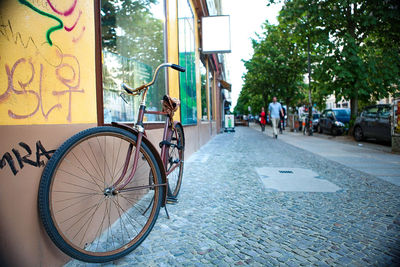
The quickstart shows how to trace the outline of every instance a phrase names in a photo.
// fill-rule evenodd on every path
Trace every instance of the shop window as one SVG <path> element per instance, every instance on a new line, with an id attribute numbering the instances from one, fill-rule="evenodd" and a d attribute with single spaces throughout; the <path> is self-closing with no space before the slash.
<path id="1" fill-rule="evenodd" d="M 179 64 L 186 68 L 186 72 L 180 73 L 180 88 L 181 110 L 181 122 L 185 125 L 197 123 L 196 85 L 195 70 L 195 31 L 194 16 L 188 0 L 178 0 L 178 10 L 179 44 Z"/>
<path id="2" fill-rule="evenodd" d="M 152 74 L 157 66 L 165 61 L 164 40 L 164 28 L 165 22 L 164 1 L 143 0 L 139 1 L 129 1 L 101 0 L 101 7 L 102 56 L 103 72 L 103 89 L 104 123 L 109 123 L 113 121 L 122 121 L 131 122 L 136 120 L 139 103 L 140 101 L 139 97 L 125 96 L 127 103 L 120 97 L 121 89 L 121 84 L 124 82 L 133 87 L 137 87 L 146 82 L 151 80 Z M 165 73 L 160 73 L 156 84 L 150 88 L 146 101 L 147 109 L 152 110 L 161 109 L 161 100 L 166 91 Z M 145 119 L 152 121 L 162 119 L 154 115 L 148 115 Z"/>
<path id="3" fill-rule="evenodd" d="M 200 64 L 201 83 L 201 104 L 202 116 L 202 120 L 206 120 L 208 119 L 208 115 L 207 96 L 207 73 L 206 68 L 203 63 L 202 61 Z"/>

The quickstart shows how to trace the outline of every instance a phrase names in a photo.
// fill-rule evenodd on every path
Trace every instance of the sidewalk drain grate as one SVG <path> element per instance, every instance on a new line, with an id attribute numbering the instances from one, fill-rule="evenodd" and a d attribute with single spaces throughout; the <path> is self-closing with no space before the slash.
<path id="1" fill-rule="evenodd" d="M 279 170 L 279 173 L 288 173 L 293 174 L 293 171 L 287 170 Z"/>

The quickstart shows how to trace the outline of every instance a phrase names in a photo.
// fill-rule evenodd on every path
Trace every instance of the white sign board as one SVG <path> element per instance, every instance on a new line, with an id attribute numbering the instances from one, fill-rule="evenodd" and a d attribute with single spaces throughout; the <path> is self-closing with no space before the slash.
<path id="1" fill-rule="evenodd" d="M 202 53 L 206 54 L 215 53 L 231 53 L 231 45 L 230 22 L 230 16 L 210 16 L 208 17 L 202 17 Z"/>

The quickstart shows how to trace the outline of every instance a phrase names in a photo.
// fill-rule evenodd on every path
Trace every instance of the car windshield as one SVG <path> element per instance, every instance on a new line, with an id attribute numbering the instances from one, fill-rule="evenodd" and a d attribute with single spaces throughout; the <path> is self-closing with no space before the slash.
<path id="1" fill-rule="evenodd" d="M 313 119 L 319 119 L 320 115 L 321 114 L 313 114 Z"/>
<path id="2" fill-rule="evenodd" d="M 350 110 L 334 110 L 335 115 L 341 117 L 346 117 L 350 115 Z"/>

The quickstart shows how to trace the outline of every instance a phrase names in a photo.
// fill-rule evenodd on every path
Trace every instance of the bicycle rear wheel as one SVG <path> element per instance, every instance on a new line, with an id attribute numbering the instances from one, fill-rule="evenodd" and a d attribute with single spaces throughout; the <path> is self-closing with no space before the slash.
<path id="1" fill-rule="evenodd" d="M 167 164 L 166 169 L 167 176 L 168 180 L 168 198 L 176 199 L 179 193 L 181 186 L 183 173 L 184 161 L 184 152 L 185 144 L 184 135 L 182 127 L 178 124 L 172 129 L 172 133 L 170 138 L 168 142 L 173 143 L 167 149 L 165 155 Z"/>
<path id="2" fill-rule="evenodd" d="M 133 165 L 137 136 L 127 131 L 114 127 L 97 127 L 80 132 L 69 139 L 58 149 L 45 167 L 40 184 L 38 200 L 40 217 L 48 234 L 53 241 L 63 252 L 76 259 L 88 262 L 105 262 L 115 260 L 126 255 L 136 248 L 148 235 L 157 219 L 161 204 L 164 188 L 161 184 L 161 172 L 154 156 L 148 147 L 143 142 L 140 148 L 138 167 L 132 180 L 125 188 L 118 191 L 113 188 L 114 183 L 121 177 L 128 176 Z"/>

